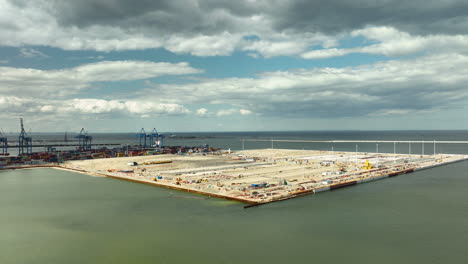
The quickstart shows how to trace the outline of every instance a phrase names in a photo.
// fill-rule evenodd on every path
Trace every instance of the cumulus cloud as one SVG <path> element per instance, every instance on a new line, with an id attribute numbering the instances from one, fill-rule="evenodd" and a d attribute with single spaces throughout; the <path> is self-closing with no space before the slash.
<path id="1" fill-rule="evenodd" d="M 233 115 L 235 113 L 239 111 L 236 109 L 223 109 L 225 110 L 220 110 L 216 112 L 216 116 L 222 117 L 223 116 Z"/>
<path id="2" fill-rule="evenodd" d="M 73 93 L 80 89 L 89 87 L 92 82 L 111 81 L 122 81 L 139 80 L 157 77 L 165 75 L 182 75 L 198 73 L 202 71 L 191 67 L 186 62 L 177 63 L 173 63 L 141 61 L 103 61 L 98 63 L 85 64 L 77 67 L 59 70 L 41 70 L 25 68 L 4 67 L 0 67 L 0 92 L 8 94 L 19 91 L 29 95 L 61 96 Z"/>
<path id="3" fill-rule="evenodd" d="M 88 99 L 79 99 L 57 100 L 29 98 L 24 98 L 13 96 L 0 96 L 0 109 L 3 114 L 27 114 L 31 116 L 46 114 L 56 117 L 68 117 L 72 115 L 78 117 L 77 115 L 106 115 L 110 116 L 153 115 L 183 115 L 191 113 L 188 109 L 181 105 L 175 104 L 165 104 L 152 101 L 138 100 L 106 100 L 90 98 Z"/>
<path id="4" fill-rule="evenodd" d="M 240 78 L 206 79 L 195 83 L 155 85 L 160 92 L 157 97 L 172 103 L 178 103 L 228 105 L 233 107 L 217 111 L 216 116 L 226 116 L 236 114 L 247 114 L 251 111 L 266 116 L 299 117 L 335 117 L 364 116 L 380 113 L 404 114 L 411 111 L 419 113 L 423 111 L 450 107 L 464 99 L 468 98 L 468 93 L 465 84 L 468 79 L 468 56 L 456 54 L 444 54 L 404 60 L 381 62 L 365 66 L 341 68 L 319 68 L 290 71 L 266 72 L 254 78 Z M 397 111 L 404 108 L 406 112 Z"/>
<path id="5" fill-rule="evenodd" d="M 251 111 L 247 109 L 240 109 L 239 112 L 241 115 L 248 115 L 252 114 L 252 111 Z"/>
<path id="6" fill-rule="evenodd" d="M 26 105 L 32 103 L 34 103 L 30 100 L 14 96 L 0 96 L 0 109 L 2 112 L 19 111 L 27 110 Z"/>
<path id="7" fill-rule="evenodd" d="M 109 81 L 134 80 L 152 78 L 164 75 L 181 75 L 199 73 L 202 71 L 200 70 L 192 68 L 186 62 L 176 63 L 166 63 L 162 62 L 158 63 L 146 61 L 103 61 L 98 63 L 86 64 L 72 69 L 68 72 L 74 75 L 78 78 L 86 80 L 90 82 L 97 81 Z"/>
<path id="8" fill-rule="evenodd" d="M 196 110 L 196 115 L 201 116 L 206 116 L 208 113 L 208 109 L 204 108 L 200 108 Z"/>
<path id="9" fill-rule="evenodd" d="M 51 88 L 58 89 L 84 87 L 95 81 L 128 80 L 147 78 L 164 74 L 177 74 L 181 68 L 184 73 L 199 72 L 185 64 L 162 64 L 147 62 L 105 62 L 79 66 L 74 68 L 57 71 L 47 71 L 1 67 L 0 81 L 3 94 L 21 89 L 26 97 L 3 96 L 0 100 L 0 108 L 19 113 L 78 113 L 86 115 L 99 114 L 122 114 L 145 115 L 149 113 L 164 114 L 192 114 L 185 105 L 207 105 L 225 106 L 209 116 L 227 116 L 256 114 L 266 116 L 301 117 L 335 117 L 400 114 L 412 112 L 420 113 L 434 109 L 449 108 L 468 97 L 465 84 L 468 80 L 468 56 L 457 54 L 442 54 L 397 61 L 388 61 L 358 67 L 336 68 L 317 68 L 286 71 L 267 72 L 252 78 L 230 78 L 193 80 L 182 84 L 148 84 L 151 90 L 142 90 L 133 94 L 134 100 L 69 99 L 65 98 L 61 101 L 40 96 L 42 91 L 46 96 L 50 94 Z M 210 114 L 207 108 L 196 109 L 193 114 L 203 116 Z M 24 99 L 36 95 L 36 100 Z"/>
<path id="10" fill-rule="evenodd" d="M 51 99 L 32 98 L 31 96 L 0 96 L 0 112 L 3 117 L 19 115 L 60 117 L 65 118 L 95 116 L 112 117 L 127 116 L 194 115 L 224 118 L 251 115 L 281 118 L 335 118 L 373 116 L 392 116 L 428 113 L 442 109 L 464 108 L 463 104 L 468 98 L 468 91 L 465 84 L 468 80 L 468 56 L 456 54 L 442 54 L 397 61 L 381 62 L 363 66 L 340 68 L 317 68 L 286 71 L 266 72 L 254 78 L 234 78 L 204 79 L 183 84 L 153 84 L 151 90 L 143 91 L 133 99 L 113 100 L 105 100 L 93 98 Z M 207 106 L 191 111 L 186 105 L 196 106 L 200 105 Z M 209 112 L 207 105 L 223 109 Z"/>
<path id="11" fill-rule="evenodd" d="M 346 55 L 350 53 L 352 53 L 351 49 L 343 49 L 332 48 L 328 49 L 323 49 L 310 51 L 305 53 L 301 54 L 301 57 L 305 59 L 322 59 L 340 56 Z"/>
<path id="12" fill-rule="evenodd" d="M 234 50 L 241 39 L 241 36 L 237 34 L 232 34 L 225 32 L 219 35 L 213 36 L 200 35 L 188 37 L 174 36 L 170 37 L 167 41 L 166 48 L 170 51 L 176 53 L 187 53 L 198 56 L 211 56 L 230 55 Z"/>
<path id="13" fill-rule="evenodd" d="M 132 91 L 131 98 L 119 98 L 114 94 L 106 94 L 106 100 L 78 92 L 99 85 L 108 85 L 118 81 L 145 80 L 161 76 L 196 74 L 202 72 L 186 63 L 171 63 L 143 61 L 105 61 L 63 69 L 45 70 L 28 68 L 0 67 L 0 109 L 5 113 L 47 114 L 116 115 L 147 116 L 154 114 L 192 114 L 200 116 L 220 117 L 257 115 L 291 117 L 314 117 L 381 116 L 423 113 L 440 108 L 449 108 L 467 98 L 466 84 L 468 73 L 468 25 L 467 2 L 462 0 L 432 1 L 417 0 L 411 1 L 388 0 L 384 1 L 362 0 L 353 1 L 331 0 L 308 1 L 304 0 L 285 1 L 171 0 L 154 1 L 98 0 L 69 1 L 49 0 L 0 0 L 0 45 L 17 47 L 21 55 L 28 58 L 48 56 L 31 47 L 38 46 L 55 47 L 67 50 L 92 50 L 104 52 L 163 48 L 173 53 L 197 56 L 224 56 L 242 52 L 253 57 L 295 56 L 304 59 L 322 59 L 357 53 L 389 56 L 408 56 L 395 61 L 388 61 L 357 67 L 333 68 L 309 68 L 268 72 L 248 78 L 192 79 L 182 84 L 173 83 L 152 85 L 149 91 Z M 356 46 L 341 44 L 349 39 L 363 41 Z M 222 110 L 214 111 L 208 105 L 221 106 Z M 185 105 L 192 105 L 196 110 L 189 110 Z M 9 63 L 1 59 L 0 64 Z"/>
<path id="14" fill-rule="evenodd" d="M 195 113 L 196 115 L 205 117 L 210 116 L 210 117 L 214 116 L 219 117 L 233 116 L 238 115 L 244 116 L 251 115 L 253 112 L 251 110 L 245 109 L 232 108 L 222 109 L 215 112 L 211 113 L 205 108 L 199 108 Z"/>
<path id="15" fill-rule="evenodd" d="M 220 117 L 234 115 L 243 115 L 243 116 L 252 114 L 252 111 L 251 111 L 247 109 L 241 109 L 231 108 L 229 109 L 223 109 L 216 112 L 216 116 Z"/>
<path id="16" fill-rule="evenodd" d="M 309 34 L 305 33 L 299 34 L 285 34 L 271 33 L 268 37 L 249 39 L 244 39 L 239 45 L 241 50 L 249 52 L 249 56 L 258 56 L 258 53 L 264 57 L 268 58 L 276 56 L 290 56 L 302 53 L 310 46 L 322 46 L 326 47 L 333 46 L 337 44 L 334 38 L 319 33 Z"/>
<path id="17" fill-rule="evenodd" d="M 374 44 L 351 48 L 335 48 L 314 50 L 303 53 L 301 57 L 307 59 L 319 59 L 342 56 L 353 53 L 363 53 L 390 56 L 398 56 L 421 53 L 438 53 L 442 52 L 447 53 L 468 53 L 468 35 L 450 35 L 442 34 L 422 36 L 420 35 L 410 35 L 409 33 L 400 31 L 392 27 L 367 27 L 367 28 L 356 30 L 351 32 L 350 36 L 355 37 L 364 37 L 368 40 L 376 43 Z"/>
<path id="18" fill-rule="evenodd" d="M 165 104 L 150 102 L 129 101 L 125 103 L 125 108 L 131 113 L 144 114 L 148 113 L 165 114 L 177 115 L 180 114 L 187 114 L 191 112 L 182 105 L 174 104 Z"/>
<path id="19" fill-rule="evenodd" d="M 296 55 L 305 53 L 312 47 L 334 48 L 343 34 L 372 27 L 390 27 L 414 36 L 435 36 L 440 35 L 455 36 L 468 34 L 468 3 L 462 0 L 434 1 L 415 0 L 411 1 L 388 0 L 384 1 L 361 0 L 357 1 L 328 0 L 312 1 L 299 0 L 291 1 L 232 1 L 226 0 L 214 1 L 210 0 L 146 1 L 131 2 L 124 0 L 97 0 L 74 1 L 24 0 L 20 1 L 0 0 L 0 35 L 0 45 L 20 47 L 24 45 L 39 45 L 57 47 L 68 50 L 92 50 L 103 51 L 163 48 L 175 53 L 191 54 L 197 56 L 222 56 L 231 54 L 236 51 L 245 51 L 252 56 L 259 54 L 266 57 Z M 309 58 L 320 58 L 335 51 L 330 50 L 302 55 Z M 249 40 L 248 36 L 257 36 Z"/>

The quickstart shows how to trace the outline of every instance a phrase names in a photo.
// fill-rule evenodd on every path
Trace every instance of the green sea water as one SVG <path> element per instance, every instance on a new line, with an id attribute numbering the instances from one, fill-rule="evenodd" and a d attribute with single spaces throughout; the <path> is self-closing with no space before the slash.
<path id="1" fill-rule="evenodd" d="M 0 171 L 0 264 L 108 263 L 310 263 L 468 263 L 468 161 L 454 164 L 342 189 L 246 209 L 241 203 L 206 197 L 134 183 L 51 169 L 35 169 L 8 171 Z"/>

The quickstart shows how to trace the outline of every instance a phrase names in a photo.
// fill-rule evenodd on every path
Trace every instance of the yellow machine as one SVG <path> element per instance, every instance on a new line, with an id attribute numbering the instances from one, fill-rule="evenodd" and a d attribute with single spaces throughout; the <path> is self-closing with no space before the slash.
<path id="1" fill-rule="evenodd" d="M 371 164 L 370 164 L 368 160 L 365 161 L 365 166 L 362 167 L 362 169 L 372 169 L 373 168 Z"/>

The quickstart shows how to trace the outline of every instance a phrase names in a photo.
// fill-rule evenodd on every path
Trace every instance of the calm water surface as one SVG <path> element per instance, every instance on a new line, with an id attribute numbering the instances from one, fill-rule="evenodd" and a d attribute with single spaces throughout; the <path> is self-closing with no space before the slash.
<path id="1" fill-rule="evenodd" d="M 2 211 L 0 219 L 0 263 L 185 263 L 298 263 L 302 262 L 343 263 L 467 263 L 466 243 L 468 236 L 468 161 L 325 193 L 317 194 L 243 210 L 242 204 L 218 199 L 203 200 L 204 197 L 145 185 L 51 169 L 0 171 L 0 207 Z"/>
<path id="2" fill-rule="evenodd" d="M 0 264 L 107 263 L 289 263 L 468 263 L 468 161 L 333 191 L 247 209 L 240 203 L 179 192 L 145 185 L 51 169 L 0 171 Z M 466 132 L 369 132 L 291 133 L 287 134 L 261 133 L 246 135 L 252 138 L 263 137 L 310 139 L 326 139 L 427 140 L 468 140 Z M 218 134 L 205 138 L 185 139 L 173 142 L 190 145 L 208 143 L 216 147 L 240 149 L 239 137 L 246 133 Z M 282 143 L 281 148 L 329 149 L 329 145 Z M 467 154 L 467 145 L 440 145 L 438 151 Z M 268 147 L 268 142 L 249 142 L 246 148 Z M 359 151 L 372 151 L 376 145 L 360 144 Z M 354 150 L 354 144 L 335 146 L 335 150 Z M 379 146 L 380 151 L 393 152 L 393 144 Z M 408 146 L 400 143 L 397 147 L 398 152 L 407 153 Z M 422 151 L 422 146 L 413 145 L 412 151 Z M 432 151 L 429 142 L 426 147 L 427 155 Z"/>

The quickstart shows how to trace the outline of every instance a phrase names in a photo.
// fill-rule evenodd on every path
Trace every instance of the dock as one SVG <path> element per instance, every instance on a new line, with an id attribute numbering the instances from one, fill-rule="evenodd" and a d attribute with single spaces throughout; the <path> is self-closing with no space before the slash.
<path id="1" fill-rule="evenodd" d="M 255 150 L 241 151 L 219 155 L 166 155 L 114 158 L 98 160 L 66 161 L 61 167 L 94 175 L 98 175 L 123 180 L 147 184 L 172 189 L 243 202 L 248 207 L 281 201 L 306 195 L 335 190 L 363 183 L 407 174 L 417 171 L 445 165 L 456 162 L 467 160 L 468 156 L 452 154 L 422 155 L 319 151 L 309 150 L 261 149 Z"/>

